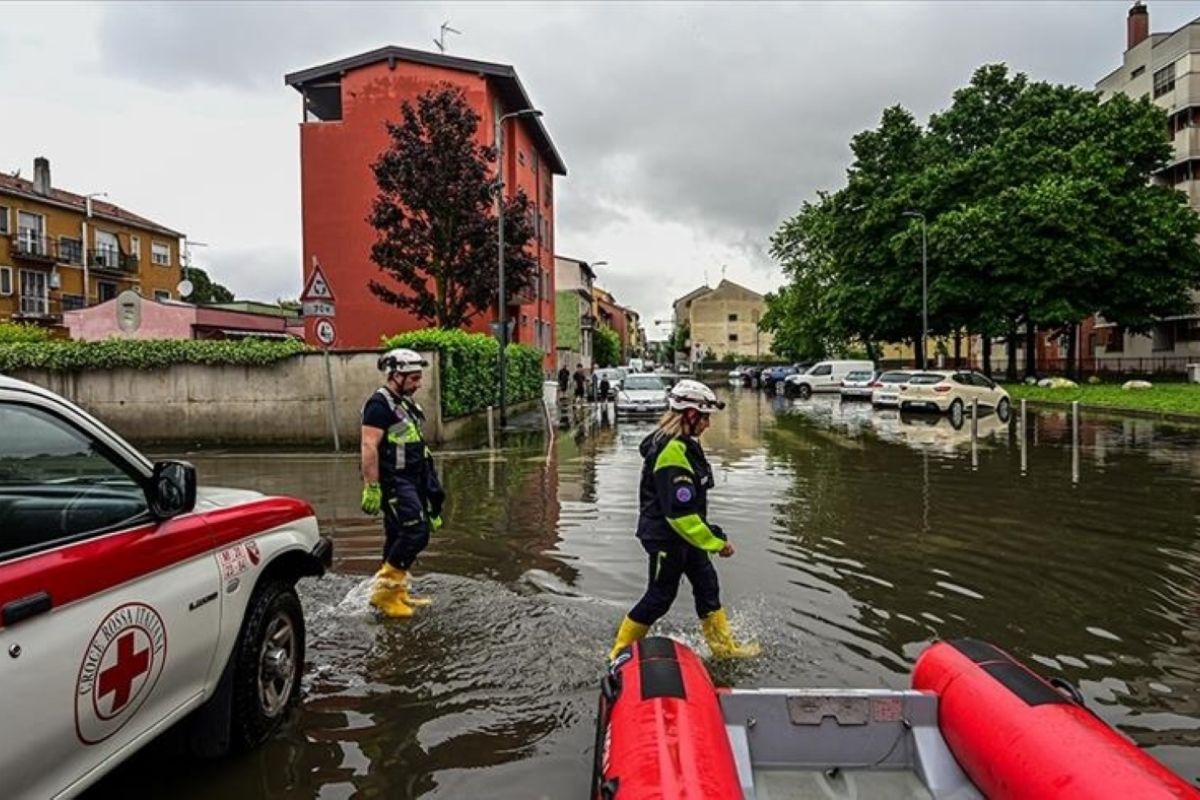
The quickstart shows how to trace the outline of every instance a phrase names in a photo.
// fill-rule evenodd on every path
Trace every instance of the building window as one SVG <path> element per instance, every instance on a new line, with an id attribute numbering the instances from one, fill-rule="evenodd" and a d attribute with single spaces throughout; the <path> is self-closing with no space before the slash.
<path id="1" fill-rule="evenodd" d="M 48 245 L 45 238 L 45 219 L 42 215 L 18 210 L 18 229 L 19 249 L 25 253 L 37 255 L 48 255 Z"/>
<path id="2" fill-rule="evenodd" d="M 1124 351 L 1124 327 L 1116 326 L 1108 330 L 1108 337 L 1105 346 L 1106 353 L 1120 353 Z"/>
<path id="3" fill-rule="evenodd" d="M 41 271 L 21 270 L 19 275 L 20 283 L 20 296 L 19 309 L 21 314 L 28 315 L 43 316 L 48 314 L 49 305 L 47 273 Z"/>
<path id="4" fill-rule="evenodd" d="M 60 299 L 62 310 L 65 312 L 85 308 L 84 297 L 78 294 L 62 294 Z"/>
<path id="5" fill-rule="evenodd" d="M 738 342 L 738 334 L 734 333 L 728 334 L 728 341 L 732 343 Z"/>
<path id="6" fill-rule="evenodd" d="M 140 237 L 135 235 L 131 235 L 130 240 L 130 253 L 136 258 L 140 258 Z"/>
<path id="7" fill-rule="evenodd" d="M 1174 90 L 1175 86 L 1175 64 L 1174 62 L 1155 72 L 1153 76 L 1153 97 L 1156 99 Z"/>
<path id="8" fill-rule="evenodd" d="M 113 299 L 117 296 L 118 292 L 117 284 L 106 281 L 98 281 L 98 294 L 100 303 Z"/>
<path id="9" fill-rule="evenodd" d="M 97 229 L 95 233 L 95 247 L 91 259 L 92 266 L 110 269 L 118 269 L 120 264 L 120 250 L 118 237 L 114 233 Z"/>
<path id="10" fill-rule="evenodd" d="M 10 233 L 10 209 L 6 206 L 0 206 L 0 234 L 6 234 Z"/>
<path id="11" fill-rule="evenodd" d="M 1131 71 L 1130 75 L 1130 79 L 1134 79 L 1138 77 L 1143 74 L 1145 70 L 1145 66 L 1143 65 L 1137 67 Z"/>
<path id="12" fill-rule="evenodd" d="M 170 266 L 170 245 L 163 245 L 163 242 L 150 242 L 150 259 L 157 266 Z"/>
<path id="13" fill-rule="evenodd" d="M 12 294 L 12 268 L 7 266 L 0 266 L 0 295 L 9 296 Z"/>
<path id="14" fill-rule="evenodd" d="M 728 314 L 728 322 L 738 322 L 738 314 L 734 313 L 730 313 L 732 314 Z"/>
<path id="15" fill-rule="evenodd" d="M 1157 352 L 1166 351 L 1174 351 L 1176 343 L 1175 327 L 1172 321 L 1155 325 L 1152 332 L 1152 349 Z"/>
<path id="16" fill-rule="evenodd" d="M 171 295 L 169 291 L 165 290 L 154 290 L 154 299 L 158 301 L 166 301 L 171 299 Z"/>
<path id="17" fill-rule="evenodd" d="M 70 264 L 82 264 L 83 243 L 80 239 L 68 237 L 59 237 L 59 259 L 63 262 Z"/>

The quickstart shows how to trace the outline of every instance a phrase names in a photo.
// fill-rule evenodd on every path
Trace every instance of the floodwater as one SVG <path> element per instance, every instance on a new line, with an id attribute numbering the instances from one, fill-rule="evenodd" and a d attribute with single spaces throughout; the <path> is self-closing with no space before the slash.
<path id="1" fill-rule="evenodd" d="M 1024 475 L 1017 427 L 983 416 L 973 457 L 969 421 L 958 431 L 947 418 L 912 418 L 826 397 L 803 403 L 735 389 L 704 442 L 717 473 L 710 513 L 738 546 L 736 557 L 718 562 L 724 600 L 737 631 L 761 641 L 765 654 L 754 661 L 710 665 L 717 683 L 741 686 L 906 687 L 917 654 L 935 638 L 968 636 L 990 640 L 1047 675 L 1078 684 L 1091 708 L 1188 780 L 1200 781 L 1200 429 L 1120 418 L 1084 418 L 1079 428 L 1078 480 L 1073 480 L 1072 426 L 1066 412 L 1030 413 Z M 582 798 L 588 794 L 597 685 L 616 624 L 643 589 L 644 555 L 634 538 L 639 442 L 649 427 L 621 422 L 579 437 L 564 432 L 551 444 L 534 435 L 503 451 L 446 453 L 438 462 L 449 494 L 446 523 L 414 570 L 416 588 L 436 600 L 413 621 L 379 621 L 367 609 L 365 585 L 380 556 L 379 522 L 360 515 L 356 460 L 323 455 L 191 453 L 203 482 L 292 494 L 311 500 L 338 549 L 334 574 L 300 584 L 308 622 L 308 666 L 302 702 L 281 733 L 256 753 L 201 763 L 143 752 L 99 785 L 91 796 L 161 796 L 174 798 Z M 655 628 L 706 653 L 684 588 L 673 611 Z"/>

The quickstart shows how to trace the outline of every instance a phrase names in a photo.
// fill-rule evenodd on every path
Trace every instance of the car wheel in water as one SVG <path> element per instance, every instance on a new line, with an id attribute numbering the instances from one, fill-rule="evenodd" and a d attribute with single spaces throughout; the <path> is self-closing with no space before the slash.
<path id="1" fill-rule="evenodd" d="M 951 403 L 948 409 L 951 422 L 957 427 L 959 427 L 964 417 L 964 403 L 960 398 L 956 398 Z"/>
<path id="2" fill-rule="evenodd" d="M 305 630 L 302 610 L 294 586 L 280 581 L 270 581 L 257 587 L 248 607 L 235 652 L 232 717 L 233 721 L 233 746 L 239 750 L 248 750 L 262 743 L 274 732 L 299 694 L 305 647 Z"/>
<path id="3" fill-rule="evenodd" d="M 800 398 L 806 400 L 812 396 L 812 390 L 811 386 L 805 383 L 799 384 L 798 390 Z"/>
<path id="4" fill-rule="evenodd" d="M 1008 398 L 1002 398 L 997 405 L 996 412 L 998 419 L 1003 422 L 1008 422 L 1011 412 L 1011 405 Z"/>

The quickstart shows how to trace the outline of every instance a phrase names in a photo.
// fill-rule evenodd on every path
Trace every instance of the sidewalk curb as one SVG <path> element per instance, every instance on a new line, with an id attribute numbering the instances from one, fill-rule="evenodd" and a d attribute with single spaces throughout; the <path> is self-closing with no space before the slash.
<path id="1" fill-rule="evenodd" d="M 1163 412 L 1087 404 L 1081 402 L 1079 406 L 1081 410 L 1104 415 L 1145 419 L 1195 425 L 1200 425 L 1200 414 L 1184 414 L 1172 412 Z M 1034 408 L 1070 409 L 1072 402 L 1068 401 L 1033 399 L 1026 398 L 1027 406 Z M 1019 405 L 1020 397 L 1012 400 L 1014 405 Z"/>

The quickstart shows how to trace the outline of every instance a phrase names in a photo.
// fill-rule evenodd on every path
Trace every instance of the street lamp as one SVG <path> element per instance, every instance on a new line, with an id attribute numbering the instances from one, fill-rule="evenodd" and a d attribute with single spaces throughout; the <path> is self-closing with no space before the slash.
<path id="1" fill-rule="evenodd" d="M 81 225 L 81 256 L 83 272 L 83 304 L 86 309 L 89 305 L 90 295 L 89 267 L 88 262 L 88 222 L 93 215 L 92 202 L 93 197 L 107 197 L 107 192 L 94 192 L 85 195 L 85 215 Z"/>
<path id="2" fill-rule="evenodd" d="M 508 341 L 506 311 L 507 301 L 505 289 L 504 250 L 504 172 L 503 123 L 510 118 L 525 117 L 540 117 L 544 112 L 534 109 L 524 109 L 500 115 L 495 123 L 495 137 L 498 161 L 498 239 L 499 315 L 500 351 L 499 357 L 500 427 L 503 431 L 507 424 L 506 403 L 506 375 L 505 352 Z"/>
<path id="3" fill-rule="evenodd" d="M 922 227 L 922 339 L 921 344 L 922 362 L 921 366 L 922 370 L 927 369 L 928 322 L 927 313 L 927 250 L 926 217 L 922 212 L 914 211 L 903 211 L 902 216 L 920 219 Z"/>

